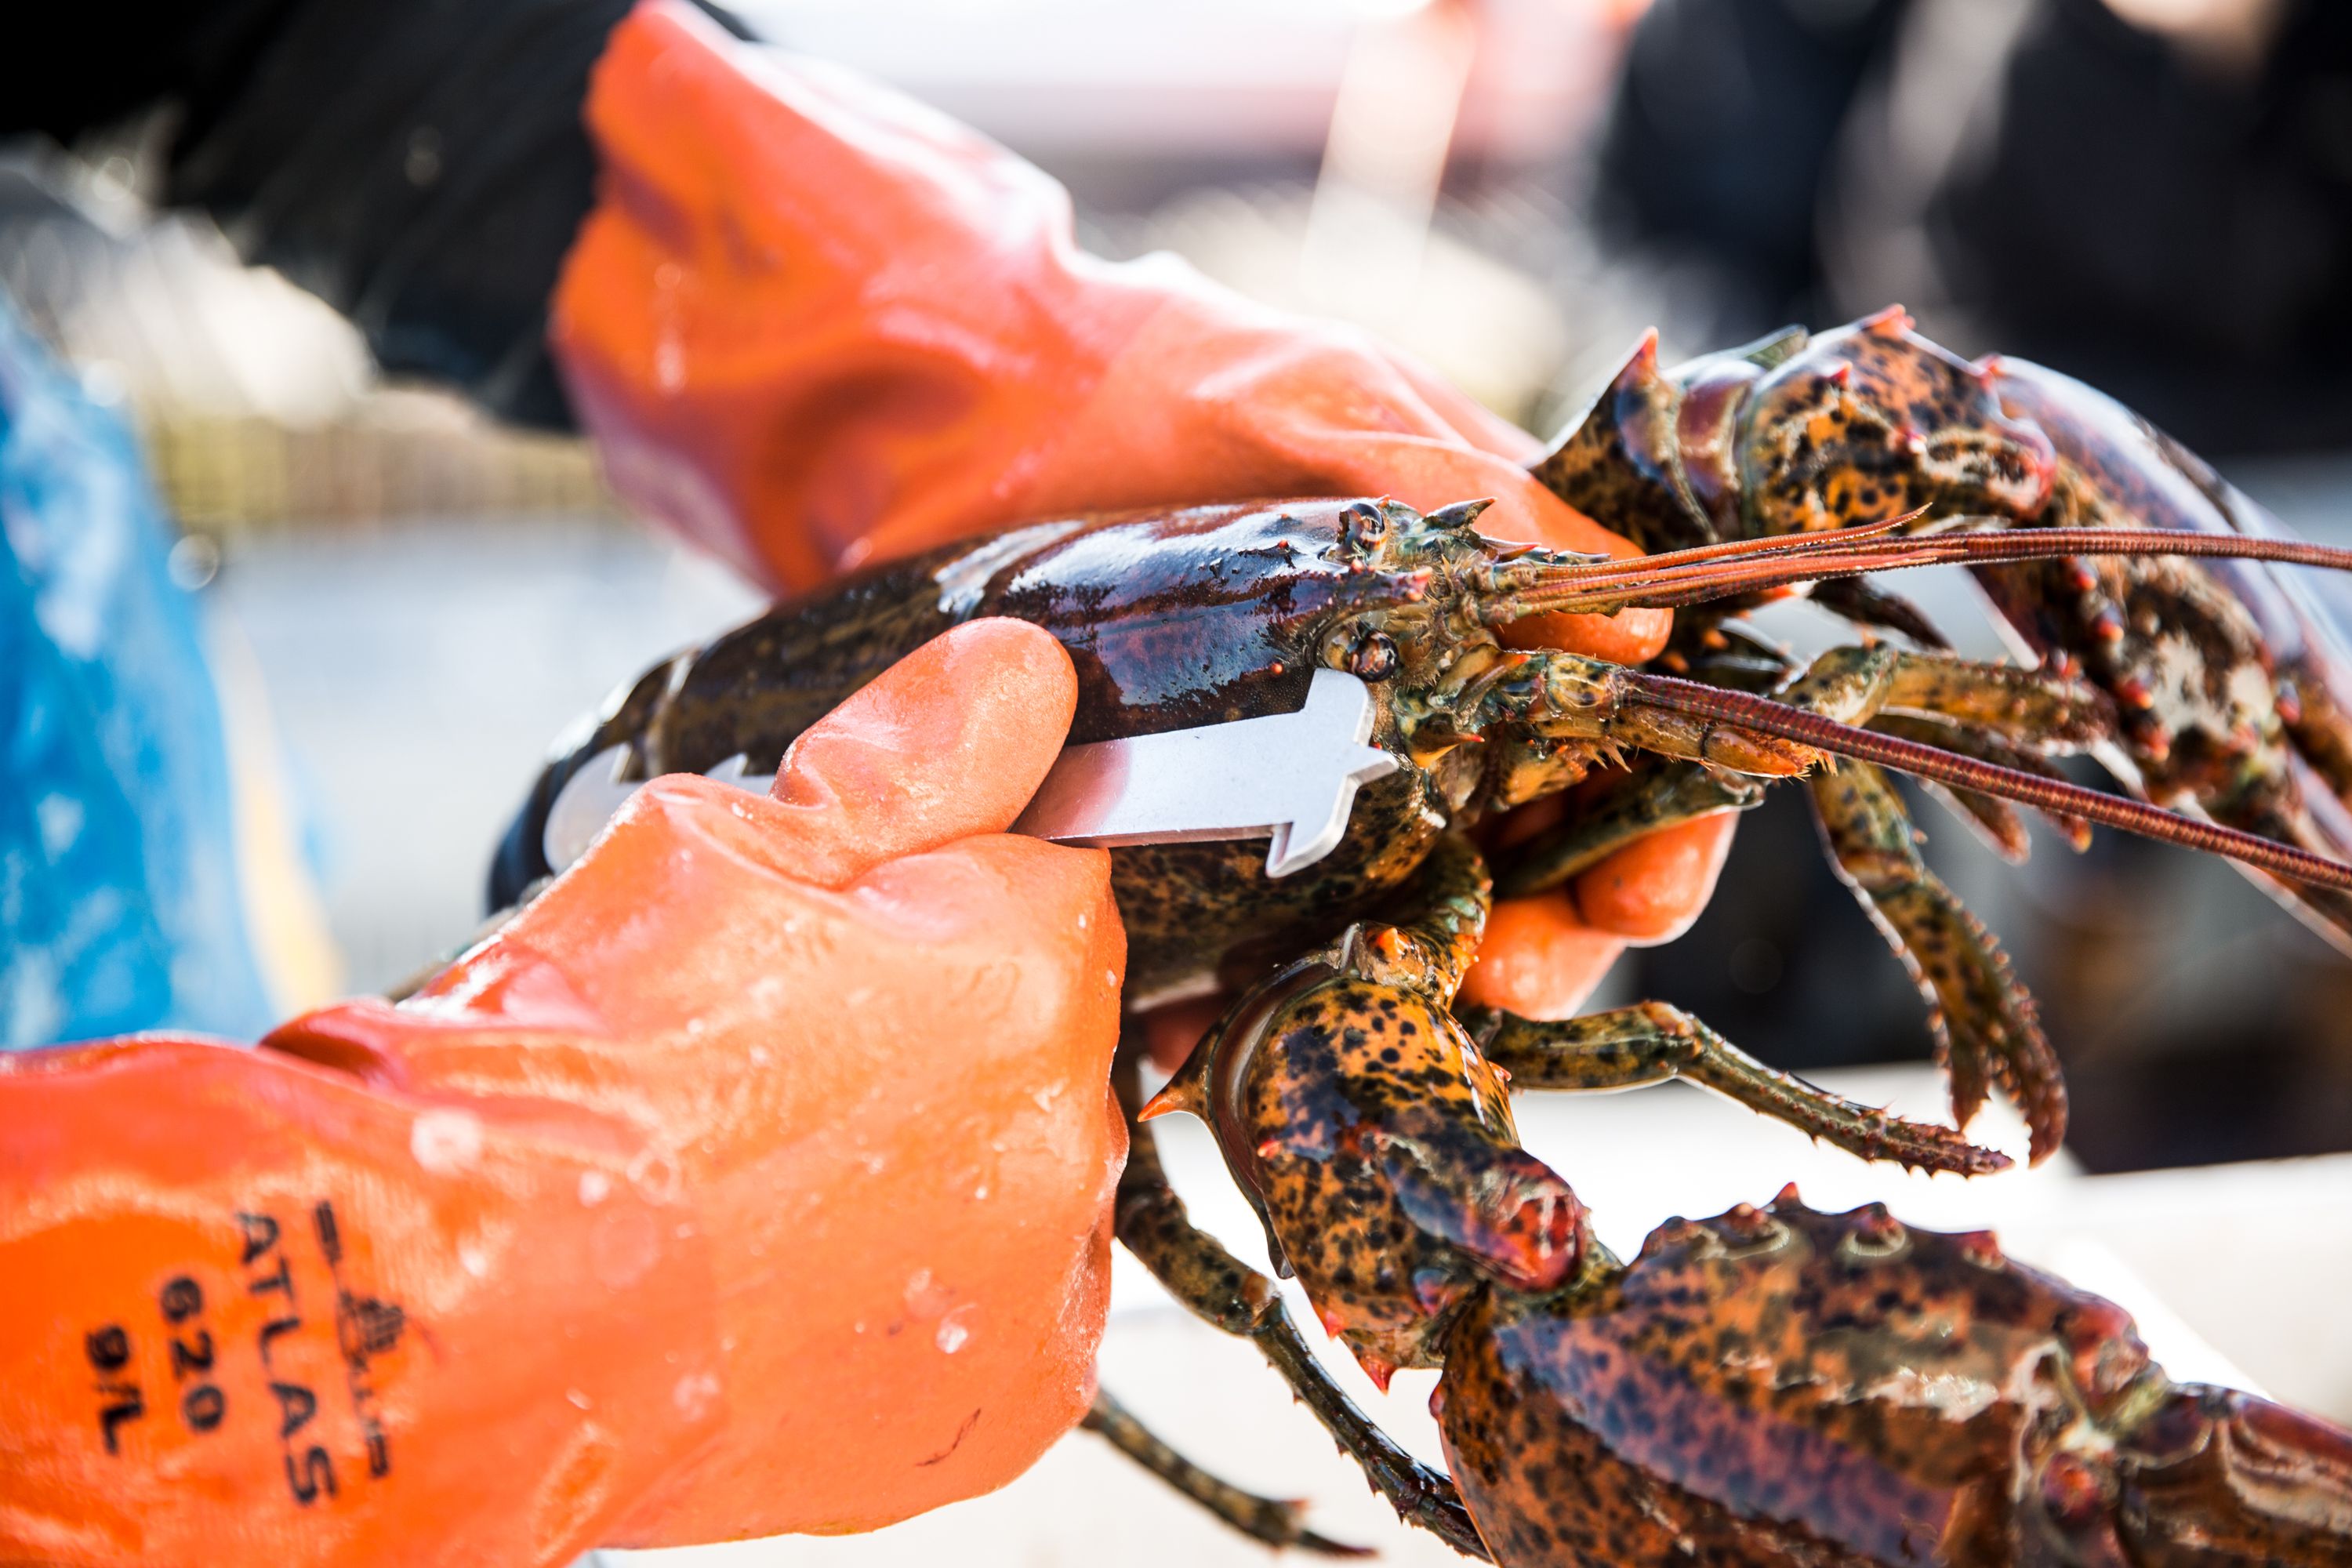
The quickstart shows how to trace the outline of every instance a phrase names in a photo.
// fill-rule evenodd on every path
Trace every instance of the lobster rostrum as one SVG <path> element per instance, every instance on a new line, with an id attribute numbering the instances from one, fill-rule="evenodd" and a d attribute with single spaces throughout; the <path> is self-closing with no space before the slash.
<path id="1" fill-rule="evenodd" d="M 1492 890 L 1477 834 L 1507 811 L 1633 760 L 1680 769 L 1722 808 L 1752 799 L 1758 779 L 1807 775 L 1838 753 L 2259 859 L 2280 873 L 2352 881 L 2347 868 L 2285 847 L 2057 783 L 2020 765 L 2106 732 L 2106 700 L 2084 681 L 1885 646 L 1834 651 L 1803 672 L 1774 671 L 1767 696 L 1499 642 L 1495 626 L 1539 611 L 1697 602 L 1721 593 L 2004 551 L 2147 551 L 2143 536 L 1904 538 L 1886 532 L 1723 544 L 1631 563 L 1496 543 L 1476 532 L 1475 502 L 1423 515 L 1391 502 L 1319 501 L 1230 505 L 1041 523 L 870 569 L 823 594 L 786 605 L 646 673 L 565 744 L 509 836 L 493 872 L 493 900 L 510 903 L 542 875 L 545 814 L 572 773 L 621 744 L 642 776 L 776 757 L 809 724 L 912 647 L 962 619 L 1013 614 L 1052 630 L 1071 652 L 1081 687 L 1073 741 L 1118 738 L 1298 708 L 1317 667 L 1350 670 L 1375 694 L 1374 742 L 1398 758 L 1397 771 L 1363 787 L 1339 847 L 1307 870 L 1272 879 L 1258 846 L 1224 841 L 1133 846 L 1112 851 L 1114 885 L 1129 938 L 1131 1003 L 1223 985 L 1244 993 L 1157 1108 L 1202 1111 L 1266 1223 L 1274 1251 L 1369 1368 L 1451 1363 L 1466 1324 L 1513 1301 L 1560 1312 L 1614 1268 L 1561 1178 L 1517 1145 L 1506 1086 L 1603 1089 L 1687 1078 L 1865 1157 L 1971 1173 L 2008 1163 L 1948 1129 L 1904 1121 L 1770 1070 L 1680 1011 L 1654 1002 L 1559 1024 L 1454 1009 L 1454 988 L 1477 947 Z M 1140 1126 L 1118 1199 L 1118 1234 L 1183 1300 L 1261 1348 L 1401 1512 L 1480 1552 L 1482 1526 L 1448 1483 L 1395 1447 L 1320 1373 L 1270 1282 L 1189 1224 Z M 1885 783 L 1850 762 L 1836 772 L 1850 827 L 1830 836 L 1838 859 L 1895 907 L 1928 886 Z M 1171 1454 L 1106 1398 L 1089 1422 L 1128 1451 L 1262 1539 L 1316 1544 L 1284 1507 L 1233 1491 Z M 2016 1090 L 2044 1148 L 2063 1110 L 2054 1076 L 2019 1036 L 1993 1064 L 1954 1051 L 1952 1066 Z M 1927 933 L 1969 949 L 1951 971 L 2007 978 L 1982 931 L 1960 915 Z M 1659 819 L 1647 794 L 1587 835 L 1622 843 Z M 1985 755 L 1934 747 L 1890 728 L 1899 717 L 1948 727 Z M 2231 551 L 2305 551 L 2236 540 Z M 1483 1394 L 1450 1405 L 1466 1420 Z"/>

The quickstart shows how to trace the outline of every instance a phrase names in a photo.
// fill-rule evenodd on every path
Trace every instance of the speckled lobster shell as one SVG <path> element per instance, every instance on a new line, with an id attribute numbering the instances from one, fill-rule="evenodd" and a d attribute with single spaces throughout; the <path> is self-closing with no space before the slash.
<path id="1" fill-rule="evenodd" d="M 2122 1309 L 2003 1258 L 1989 1235 L 1948 1235 L 1905 1227 L 1877 1205 L 1834 1216 L 1808 1209 L 1789 1192 L 1769 1207 L 1660 1226 L 1623 1273 L 1548 1297 L 1492 1290 L 1464 1317 L 1450 1342 L 1436 1409 L 1455 1480 L 1499 1563 L 1618 1567 L 1687 1560 L 1719 1564 L 2180 1564 L 2229 1562 L 2352 1563 L 2352 1435 L 2245 1394 L 2171 1384 L 2152 1363 Z"/>

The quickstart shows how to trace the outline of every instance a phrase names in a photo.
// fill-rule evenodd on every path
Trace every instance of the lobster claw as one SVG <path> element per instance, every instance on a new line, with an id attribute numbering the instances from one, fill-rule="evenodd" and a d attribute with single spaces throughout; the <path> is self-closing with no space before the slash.
<path id="1" fill-rule="evenodd" d="M 1454 1247 L 1485 1272 L 1518 1289 L 1541 1292 L 1566 1282 L 1582 1259 L 1589 1238 L 1587 1211 L 1565 1181 L 1535 1156 L 1515 1146 L 1449 1136 L 1451 1129 L 1433 1129 L 1437 1135 L 1425 1140 L 1397 1130 L 1374 1133 L 1381 1166 L 1401 1211 L 1426 1234 Z"/>
<path id="2" fill-rule="evenodd" d="M 2144 1568 L 2213 1568 L 2225 1563 L 2344 1564 L 2352 1562 L 2352 1432 L 2242 1392 L 2194 1384 L 2172 1387 L 2162 1404 L 2120 1442 L 2116 1458 L 2122 1489 L 2114 1521 L 2133 1562 Z"/>

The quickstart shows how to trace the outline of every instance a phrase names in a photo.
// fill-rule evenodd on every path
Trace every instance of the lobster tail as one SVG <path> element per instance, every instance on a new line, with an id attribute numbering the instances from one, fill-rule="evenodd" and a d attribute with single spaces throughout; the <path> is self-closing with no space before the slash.
<path id="1" fill-rule="evenodd" d="M 1804 329 L 1792 327 L 1740 348 L 1702 357 L 1665 373 L 1659 368 L 1657 332 L 1649 331 L 1597 400 L 1531 470 L 1553 493 L 1654 552 L 1706 544 L 1748 534 L 1742 434 L 1752 393 L 1776 368 L 1802 353 L 1809 340 Z"/>
<path id="2" fill-rule="evenodd" d="M 1901 512 L 1924 510 L 1931 515 L 1989 514 L 2017 521 L 2039 516 L 2050 497 L 2058 468 L 2056 449 L 2039 427 L 2004 414 L 1989 373 L 1910 332 L 1908 318 L 1895 310 L 1814 339 L 1758 384 L 1742 415 L 1739 461 L 1749 532 L 1771 535 L 1833 530 Z"/>
<path id="3" fill-rule="evenodd" d="M 1652 552 L 1708 543 L 1715 536 L 1689 502 L 1681 483 L 1675 418 L 1680 391 L 1658 366 L 1658 331 L 1651 329 L 1583 416 L 1574 422 L 1531 472 L 1559 497 Z"/>

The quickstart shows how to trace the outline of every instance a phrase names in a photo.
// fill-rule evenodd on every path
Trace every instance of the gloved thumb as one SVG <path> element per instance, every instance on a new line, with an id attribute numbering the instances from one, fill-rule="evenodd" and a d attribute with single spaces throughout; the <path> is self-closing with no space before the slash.
<path id="1" fill-rule="evenodd" d="M 785 870 L 803 881 L 838 889 L 882 861 L 925 851 L 972 835 L 1003 832 L 1022 812 L 1058 755 L 1075 711 L 1078 687 L 1070 657 L 1050 634 L 1026 622 L 992 617 L 953 628 L 908 655 L 801 736 L 784 756 L 771 795 L 790 811 L 775 843 Z"/>

